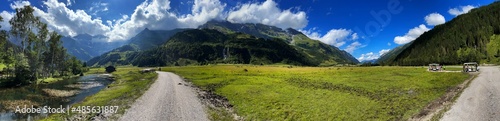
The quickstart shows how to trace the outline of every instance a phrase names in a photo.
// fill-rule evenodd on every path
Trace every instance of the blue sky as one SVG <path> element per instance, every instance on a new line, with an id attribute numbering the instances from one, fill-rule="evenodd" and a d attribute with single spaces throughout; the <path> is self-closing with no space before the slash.
<path id="1" fill-rule="evenodd" d="M 50 29 L 56 31 L 65 36 L 73 36 L 86 33 L 93 35 L 102 34 L 108 36 L 111 41 L 127 40 L 144 28 L 157 29 L 194 28 L 212 19 L 223 20 L 238 23 L 261 23 L 286 28 L 293 28 L 301 31 L 310 37 L 331 45 L 336 46 L 347 51 L 360 60 L 368 60 L 375 59 L 388 50 L 411 41 L 422 33 L 431 29 L 436 25 L 441 24 L 452 19 L 457 15 L 465 13 L 470 9 L 492 3 L 495 0 L 455 0 L 451 2 L 447 0 L 354 0 L 347 1 L 341 0 L 305 0 L 301 1 L 291 0 L 254 0 L 250 1 L 234 0 L 105 0 L 31 0 L 27 1 L 7 0 L 0 4 L 1 17 L 8 19 L 12 17 L 14 8 L 26 5 L 31 5 L 35 7 L 35 15 L 40 16 L 44 22 L 48 23 Z M 9 29 L 7 22 L 1 22 L 2 29 Z"/>

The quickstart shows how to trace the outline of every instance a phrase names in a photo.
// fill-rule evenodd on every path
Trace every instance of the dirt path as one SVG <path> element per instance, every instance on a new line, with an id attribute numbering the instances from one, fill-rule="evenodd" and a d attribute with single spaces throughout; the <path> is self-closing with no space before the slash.
<path id="1" fill-rule="evenodd" d="M 185 82 L 178 76 L 172 73 L 166 72 L 158 72 L 158 78 L 144 94 L 133 104 L 131 108 L 127 110 L 125 114 L 119 120 L 126 121 L 208 121 L 207 116 L 203 109 L 203 107 L 196 95 L 195 91 L 188 86 L 183 85 Z"/>
<path id="2" fill-rule="evenodd" d="M 477 78 L 472 81 L 468 88 L 466 88 L 449 111 L 446 112 L 441 120 L 444 121 L 489 121 L 500 120 L 500 67 L 480 67 L 480 73 Z"/>

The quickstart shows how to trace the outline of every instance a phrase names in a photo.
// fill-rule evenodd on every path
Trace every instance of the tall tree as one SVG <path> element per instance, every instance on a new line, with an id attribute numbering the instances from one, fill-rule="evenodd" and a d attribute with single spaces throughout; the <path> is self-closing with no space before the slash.
<path id="1" fill-rule="evenodd" d="M 48 50 L 47 49 L 46 43 L 48 36 L 49 32 L 47 28 L 47 24 L 40 22 L 38 24 L 38 34 L 33 44 L 33 49 L 34 51 L 32 53 L 34 62 L 33 65 L 35 68 L 31 70 L 37 73 L 34 74 L 37 76 L 42 76 L 43 78 L 47 77 L 47 74 L 43 74 L 44 66 L 43 62 L 44 63 L 43 53 Z"/>
<path id="2" fill-rule="evenodd" d="M 13 53 L 13 50 L 8 43 L 8 34 L 6 30 L 0 30 L 0 47 L 2 47 L 2 49 L 0 51 L 0 63 L 3 63 L 7 67 L 3 69 L 5 70 L 0 70 L 0 71 L 4 71 L 5 75 L 1 76 L 4 77 L 10 77 L 11 75 L 11 66 L 14 62 L 14 58 L 12 57 Z M 1 21 L 2 23 L 3 19 L 0 15 L 0 23 Z M 1 26 L 0 26 L 1 29 L 3 27 Z"/>
<path id="3" fill-rule="evenodd" d="M 5 30 L 1 30 L 0 33 L 0 47 L 4 47 L 4 46 L 6 43 L 7 39 Z M 5 53 L 4 53 L 0 51 L 0 56 L 3 57 Z M 0 15 L 0 22 L 3 22 L 3 19 Z M 0 59 L 0 63 L 2 63 L 3 59 Z M 0 26 L 0 30 L 2 28 L 1 24 Z"/>
<path id="4" fill-rule="evenodd" d="M 29 75 L 31 80 L 33 81 L 39 77 L 42 72 L 43 68 L 42 59 L 42 53 L 45 49 L 45 42 L 48 36 L 48 32 L 47 25 L 39 20 L 39 17 L 33 16 L 34 9 L 30 6 L 24 6 L 26 7 L 16 9 L 16 13 L 14 17 L 9 21 L 12 27 L 10 31 L 14 38 L 21 42 L 21 50 L 20 54 L 25 54 L 28 60 L 29 70 L 32 73 Z M 23 58 L 16 58 L 17 61 Z M 22 67 L 22 65 L 16 66 L 17 67 Z"/>
<path id="5" fill-rule="evenodd" d="M 55 76 L 53 74 L 55 73 L 56 67 L 58 67 L 58 64 L 55 62 L 62 62 L 58 58 L 63 48 L 61 45 L 62 45 L 61 41 L 60 40 L 62 36 L 55 32 L 51 32 L 49 38 L 48 42 L 48 46 L 47 50 L 44 55 L 44 62 L 46 66 L 48 71 L 52 74 L 51 76 Z"/>
<path id="6" fill-rule="evenodd" d="M 11 30 L 10 31 L 14 38 L 21 41 L 21 46 L 23 54 L 26 47 L 26 44 L 31 44 L 31 42 L 29 38 L 29 36 L 32 32 L 37 26 L 40 22 L 39 21 L 39 17 L 35 17 L 33 13 L 34 9 L 30 6 L 25 6 L 22 8 L 16 8 L 16 13 L 13 17 L 9 22 L 11 26 Z"/>

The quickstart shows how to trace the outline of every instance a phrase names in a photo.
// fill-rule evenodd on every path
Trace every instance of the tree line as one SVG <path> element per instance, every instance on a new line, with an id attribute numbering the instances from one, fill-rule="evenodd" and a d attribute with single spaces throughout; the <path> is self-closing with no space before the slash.
<path id="1" fill-rule="evenodd" d="M 460 15 L 445 24 L 435 26 L 433 29 L 423 34 L 411 43 L 404 46 L 405 49 L 403 50 L 392 59 L 380 61 L 382 65 L 425 65 L 431 63 L 437 63 L 449 65 L 452 64 L 461 64 L 467 62 L 489 63 L 496 64 L 500 64 L 500 52 L 499 39 L 495 37 L 500 34 L 500 2 L 496 2 L 486 6 L 485 6 L 471 10 L 469 13 Z"/>
<path id="2" fill-rule="evenodd" d="M 0 31 L 0 44 L 3 48 L 0 52 L 0 64 L 4 64 L 5 68 L 1 72 L 0 86 L 8 87 L 17 86 L 34 83 L 37 79 L 44 79 L 50 77 L 58 77 L 67 76 L 71 74 L 80 74 L 85 70 L 84 68 L 85 64 L 78 60 L 73 56 L 67 54 L 66 49 L 62 46 L 61 35 L 54 31 L 49 31 L 47 25 L 39 20 L 41 19 L 33 14 L 34 10 L 31 6 L 24 6 L 26 7 L 14 9 L 16 13 L 9 22 L 12 28 L 8 31 L 4 30 Z M 9 40 L 16 42 L 19 46 L 12 43 Z M 4 19 L 0 17 L 0 23 Z"/>

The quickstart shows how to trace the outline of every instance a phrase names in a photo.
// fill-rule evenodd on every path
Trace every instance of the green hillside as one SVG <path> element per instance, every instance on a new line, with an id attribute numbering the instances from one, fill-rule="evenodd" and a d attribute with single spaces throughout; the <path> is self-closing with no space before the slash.
<path id="1" fill-rule="evenodd" d="M 270 39 L 273 38 L 278 38 L 283 40 L 287 43 L 291 45 L 298 50 L 305 53 L 310 57 L 315 59 L 312 61 L 317 61 L 317 63 L 320 63 L 320 66 L 329 66 L 339 64 L 352 64 L 359 63 L 359 61 L 347 52 L 336 47 L 325 44 L 320 41 L 311 39 L 306 36 L 302 33 L 296 30 L 290 28 L 285 30 L 277 27 L 260 24 L 245 23 L 245 24 L 236 23 L 232 23 L 225 21 L 210 21 L 205 24 L 200 26 L 199 28 L 215 29 L 223 33 L 229 34 L 239 32 L 251 35 L 260 38 Z"/>
<path id="2" fill-rule="evenodd" d="M 413 42 L 412 42 L 402 45 L 390 50 L 390 51 L 380 56 L 381 57 L 377 59 L 376 63 L 382 65 L 390 65 L 399 54 L 404 50 L 410 46 Z"/>
<path id="3" fill-rule="evenodd" d="M 319 66 L 328 66 L 337 64 L 342 63 L 342 64 L 351 63 L 358 63 L 358 60 L 348 53 L 337 48 L 323 43 L 317 40 L 313 40 L 304 35 L 304 34 L 300 33 L 293 36 L 293 41 L 290 43 L 300 51 L 303 52 L 316 61 L 322 65 Z"/>
<path id="4" fill-rule="evenodd" d="M 500 64 L 499 57 L 500 53 L 499 40 L 498 36 L 500 33 L 500 2 L 496 2 L 489 5 L 471 10 L 469 13 L 458 16 L 452 20 L 444 24 L 436 26 L 431 30 L 423 34 L 399 54 L 392 60 L 387 63 L 391 65 L 424 65 L 430 63 L 453 64 L 459 64 L 465 62 L 472 62 Z"/>
<path id="5" fill-rule="evenodd" d="M 292 35 L 290 34 L 286 31 L 280 28 L 274 26 L 270 26 L 258 23 L 257 24 L 251 23 L 233 23 L 226 21 L 218 21 L 212 20 L 214 21 L 209 21 L 198 28 L 213 29 L 214 29 L 226 34 L 229 34 L 239 32 L 244 33 L 255 36 L 255 37 L 268 39 L 277 38 L 290 42 L 292 39 Z"/>
<path id="6" fill-rule="evenodd" d="M 286 43 L 282 40 L 278 39 L 269 39 L 257 38 L 243 33 L 225 34 L 215 30 L 205 29 L 200 30 L 196 29 L 180 32 L 175 35 L 162 46 L 154 49 L 138 53 L 132 61 L 132 64 L 138 66 L 148 66 L 187 65 L 223 63 L 254 64 L 264 64 L 283 63 L 297 65 L 315 66 L 320 64 L 310 60 L 313 60 Z"/>

